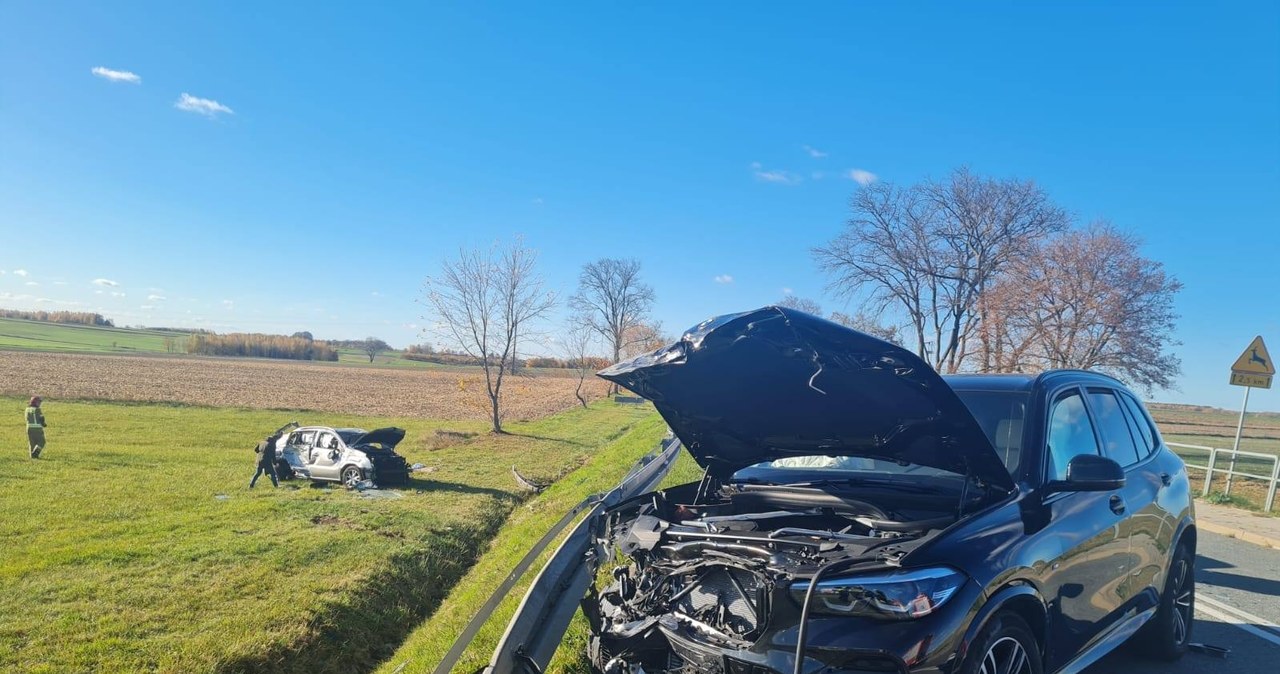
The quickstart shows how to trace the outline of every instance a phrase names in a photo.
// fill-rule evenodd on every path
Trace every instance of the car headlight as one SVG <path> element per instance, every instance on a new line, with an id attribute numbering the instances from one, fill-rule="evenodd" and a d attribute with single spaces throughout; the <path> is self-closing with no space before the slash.
<path id="1" fill-rule="evenodd" d="M 895 571 L 889 573 L 854 575 L 821 580 L 814 591 L 810 611 L 830 615 L 850 615 L 886 619 L 911 619 L 925 616 L 935 611 L 949 600 L 965 581 L 965 575 L 946 566 Z M 803 604 L 810 583 L 801 580 L 790 588 L 797 602 Z"/>

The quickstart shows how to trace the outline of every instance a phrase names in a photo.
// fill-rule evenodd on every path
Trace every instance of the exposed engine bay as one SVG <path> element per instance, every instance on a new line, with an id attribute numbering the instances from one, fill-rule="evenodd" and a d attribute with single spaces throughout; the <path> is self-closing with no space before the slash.
<path id="1" fill-rule="evenodd" d="M 582 603 L 593 633 L 589 651 L 594 668 L 604 672 L 708 672 L 707 664 L 699 661 L 699 644 L 715 649 L 748 649 L 774 623 L 795 624 L 801 610 L 792 582 L 801 579 L 801 590 L 820 568 L 838 562 L 849 571 L 894 569 L 905 555 L 956 520 L 955 496 L 924 492 L 901 494 L 875 489 L 867 500 L 807 486 L 732 484 L 708 489 L 706 481 L 651 493 L 622 504 L 599 519 L 594 533 L 601 558 L 594 560 L 599 587 L 590 592 Z"/>

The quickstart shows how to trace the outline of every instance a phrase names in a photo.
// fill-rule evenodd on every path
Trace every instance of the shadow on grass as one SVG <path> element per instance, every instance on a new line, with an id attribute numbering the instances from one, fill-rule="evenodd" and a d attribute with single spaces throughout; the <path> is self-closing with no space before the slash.
<path id="1" fill-rule="evenodd" d="M 560 443 L 577 447 L 590 447 L 595 445 L 593 444 L 566 438 L 562 438 L 510 431 L 505 431 L 505 435 L 543 441 Z"/>
<path id="2" fill-rule="evenodd" d="M 428 492 L 449 492 L 462 494 L 485 495 L 500 499 L 510 499 L 514 498 L 513 492 L 487 487 L 480 487 L 461 483 L 433 480 L 411 479 L 407 483 L 387 486 L 391 489 L 400 489 L 409 491 Z"/>
<path id="3" fill-rule="evenodd" d="M 389 560 L 367 581 L 360 583 L 360 590 L 332 603 L 309 620 L 307 637 L 288 644 L 277 644 L 265 652 L 225 661 L 213 671 L 223 674 L 250 674 L 282 672 L 286 674 L 368 672 L 394 654 L 410 631 L 434 612 L 496 534 L 509 513 L 513 500 L 494 499 L 475 517 L 475 527 L 437 530 L 429 541 L 409 547 Z"/>

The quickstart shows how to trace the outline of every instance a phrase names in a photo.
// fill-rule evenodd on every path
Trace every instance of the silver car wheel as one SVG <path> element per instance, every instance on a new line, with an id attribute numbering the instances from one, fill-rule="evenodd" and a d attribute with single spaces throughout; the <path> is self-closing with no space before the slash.
<path id="1" fill-rule="evenodd" d="M 1013 637 L 1002 637 L 993 643 L 984 656 L 979 674 L 1032 674 L 1031 664 L 1027 653 L 1020 641 Z"/>
<path id="2" fill-rule="evenodd" d="M 362 475 L 361 470 L 357 467 L 353 466 L 349 466 L 344 468 L 341 475 L 342 484 L 349 487 L 353 487 L 362 480 Z"/>
<path id="3" fill-rule="evenodd" d="M 1174 569 L 1174 581 L 1172 589 L 1174 593 L 1173 620 L 1173 625 L 1175 644 L 1181 645 L 1188 638 L 1188 626 L 1193 618 L 1194 587 L 1189 570 L 1190 564 L 1184 559 L 1179 559 Z"/>

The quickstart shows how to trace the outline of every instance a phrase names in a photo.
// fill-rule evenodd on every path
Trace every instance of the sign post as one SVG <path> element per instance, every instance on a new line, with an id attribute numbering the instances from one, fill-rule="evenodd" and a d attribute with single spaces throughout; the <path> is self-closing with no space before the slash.
<path id="1" fill-rule="evenodd" d="M 1246 389 L 1233 446 L 1224 493 L 1229 496 L 1251 388 L 1270 389 L 1276 369 L 1266 348 L 1261 336 L 1257 336 L 1236 360 L 1231 369 L 1230 384 L 1246 387 Z M 1206 488 L 1211 479 L 1213 475 L 1206 475 Z"/>

